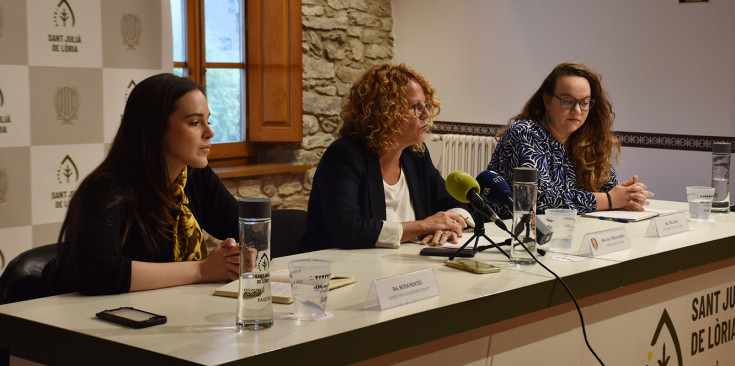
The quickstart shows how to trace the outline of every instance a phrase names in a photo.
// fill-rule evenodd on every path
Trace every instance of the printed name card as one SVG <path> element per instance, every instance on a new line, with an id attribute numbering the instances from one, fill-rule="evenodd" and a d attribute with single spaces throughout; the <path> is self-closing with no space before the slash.
<path id="1" fill-rule="evenodd" d="M 656 217 L 653 218 L 646 232 L 646 236 L 658 237 L 662 237 L 678 233 L 685 232 L 689 230 L 686 217 L 683 212 L 676 212 L 676 213 L 668 215 Z"/>
<path id="2" fill-rule="evenodd" d="M 435 277 L 430 267 L 422 270 L 381 279 L 373 280 L 370 287 L 364 307 L 367 308 L 377 305 L 383 310 L 398 306 L 403 305 L 439 295 L 439 292 Z"/>
<path id="3" fill-rule="evenodd" d="M 582 256 L 593 256 L 593 257 L 618 251 L 628 249 L 630 248 L 630 244 L 625 227 L 618 227 L 612 229 L 596 232 L 586 234 L 581 245 L 577 255 Z"/>

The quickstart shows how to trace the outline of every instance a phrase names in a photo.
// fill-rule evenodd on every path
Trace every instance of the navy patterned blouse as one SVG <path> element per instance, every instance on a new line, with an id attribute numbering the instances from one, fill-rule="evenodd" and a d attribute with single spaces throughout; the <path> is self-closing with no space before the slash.
<path id="1" fill-rule="evenodd" d="M 497 172 L 512 186 L 513 176 L 513 168 L 518 167 L 529 167 L 538 169 L 538 183 L 537 212 L 542 213 L 548 208 L 569 208 L 577 210 L 579 214 L 595 211 L 597 206 L 594 194 L 583 189 L 577 183 L 575 170 L 569 157 L 566 152 L 562 143 L 555 139 L 547 129 L 537 122 L 529 120 L 519 120 L 513 122 L 507 130 L 503 133 L 488 165 L 488 169 Z M 618 184 L 614 168 L 611 165 L 611 181 L 604 184 L 600 191 L 606 192 Z M 505 208 L 498 207 L 499 213 L 505 217 L 510 217 L 511 213 Z"/>

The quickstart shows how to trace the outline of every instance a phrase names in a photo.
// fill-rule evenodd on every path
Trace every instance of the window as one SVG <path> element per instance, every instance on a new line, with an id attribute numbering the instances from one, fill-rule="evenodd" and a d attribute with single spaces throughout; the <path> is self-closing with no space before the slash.
<path id="1" fill-rule="evenodd" d="M 253 161 L 254 142 L 301 142 L 301 0 L 171 0 L 174 54 L 174 74 L 186 76 L 206 87 L 215 135 L 210 159 L 236 159 L 239 164 Z"/>

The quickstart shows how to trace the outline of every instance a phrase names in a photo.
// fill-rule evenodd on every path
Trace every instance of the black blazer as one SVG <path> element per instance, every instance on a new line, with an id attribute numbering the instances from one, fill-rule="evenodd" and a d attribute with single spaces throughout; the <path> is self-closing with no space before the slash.
<path id="1" fill-rule="evenodd" d="M 314 176 L 308 207 L 306 232 L 301 242 L 301 251 L 311 251 L 329 248 L 359 249 L 358 248 L 374 248 L 386 216 L 386 209 L 382 175 L 377 154 L 369 151 L 362 143 L 343 136 L 331 144 L 324 153 Z M 420 220 L 442 211 L 457 207 L 468 208 L 456 200 L 446 191 L 445 182 L 432 162 L 428 150 L 423 153 L 417 153 L 408 148 L 403 151 L 400 159 L 406 178 L 416 218 Z"/>

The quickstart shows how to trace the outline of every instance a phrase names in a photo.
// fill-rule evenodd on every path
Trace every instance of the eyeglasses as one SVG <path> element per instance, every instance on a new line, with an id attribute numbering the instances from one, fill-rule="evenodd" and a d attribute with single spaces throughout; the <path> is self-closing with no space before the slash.
<path id="1" fill-rule="evenodd" d="M 423 112 L 427 110 L 427 113 L 431 113 L 432 105 L 428 102 L 419 102 L 414 105 L 410 107 L 413 111 L 414 116 L 419 117 L 420 117 Z"/>
<path id="2" fill-rule="evenodd" d="M 592 99 L 587 98 L 583 99 L 578 99 L 567 96 L 561 97 L 554 94 L 552 95 L 559 99 L 561 104 L 561 107 L 565 109 L 573 109 L 577 103 L 579 104 L 581 111 L 585 111 L 589 110 L 595 101 Z"/>

